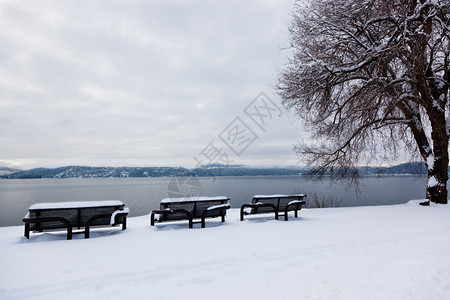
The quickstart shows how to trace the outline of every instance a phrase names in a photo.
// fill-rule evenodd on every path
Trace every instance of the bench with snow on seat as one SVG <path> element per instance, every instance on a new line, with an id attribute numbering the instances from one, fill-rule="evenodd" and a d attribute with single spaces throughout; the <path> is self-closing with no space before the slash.
<path id="1" fill-rule="evenodd" d="M 189 228 L 193 228 L 193 223 L 201 223 L 201 227 L 205 229 L 205 219 L 210 218 L 221 217 L 221 221 L 225 222 L 226 211 L 230 208 L 229 197 L 220 196 L 216 197 L 196 197 L 174 198 L 166 198 L 161 201 L 159 210 L 152 210 L 150 217 L 150 225 L 155 226 L 155 220 L 159 223 L 169 221 L 174 221 L 187 220 L 189 223 Z M 194 219 L 200 219 L 200 221 L 194 221 Z"/>
<path id="2" fill-rule="evenodd" d="M 288 221 L 288 213 L 293 210 L 297 219 L 298 217 L 298 212 L 306 203 L 305 199 L 307 195 L 303 194 L 297 194 L 293 195 L 255 195 L 252 200 L 252 203 L 245 204 L 241 206 L 240 215 L 240 220 L 243 221 L 244 219 L 244 215 L 260 214 L 265 213 L 275 213 L 275 219 L 278 220 L 280 215 L 282 216 L 284 215 L 280 213 L 284 213 L 285 221 Z"/>
<path id="3" fill-rule="evenodd" d="M 85 238 L 89 238 L 90 234 L 90 228 L 93 226 L 114 226 L 122 224 L 122 230 L 126 230 L 126 220 L 129 210 L 122 201 L 114 200 L 107 201 L 93 201 L 71 202 L 43 203 L 35 204 L 29 207 L 29 212 L 22 220 L 25 224 L 25 231 L 24 236 L 29 240 L 30 231 L 39 232 L 54 230 L 67 229 L 67 240 L 72 239 L 73 229 L 79 229 L 84 228 Z"/>

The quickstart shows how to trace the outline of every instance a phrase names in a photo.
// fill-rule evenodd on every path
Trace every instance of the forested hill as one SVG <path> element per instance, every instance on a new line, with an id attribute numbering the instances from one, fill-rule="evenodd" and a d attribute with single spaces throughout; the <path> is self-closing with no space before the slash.
<path id="1" fill-rule="evenodd" d="M 116 177 L 166 177 L 189 176 L 236 176 L 281 175 L 296 175 L 303 174 L 307 171 L 296 167 L 290 168 L 252 168 L 241 166 L 208 166 L 200 168 L 190 169 L 179 167 L 100 167 L 78 166 L 67 166 L 56 168 L 39 168 L 7 174 L 0 177 L 6 179 L 48 178 L 88 178 L 97 177 L 101 178 Z"/>
<path id="2" fill-rule="evenodd" d="M 5 179 L 21 179 L 44 178 L 86 178 L 131 177 L 166 177 L 189 176 L 197 176 L 201 177 L 210 176 L 280 176 L 307 175 L 309 171 L 305 168 L 296 167 L 276 168 L 260 168 L 237 165 L 230 166 L 216 165 L 210 165 L 199 168 L 189 169 L 181 167 L 100 167 L 78 166 L 68 166 L 56 168 L 38 168 L 29 170 L 19 171 L 8 174 L 1 175 L 0 178 Z M 370 176 L 375 175 L 421 174 L 426 174 L 426 169 L 424 163 L 416 163 L 402 164 L 391 167 L 361 167 L 362 174 Z"/>

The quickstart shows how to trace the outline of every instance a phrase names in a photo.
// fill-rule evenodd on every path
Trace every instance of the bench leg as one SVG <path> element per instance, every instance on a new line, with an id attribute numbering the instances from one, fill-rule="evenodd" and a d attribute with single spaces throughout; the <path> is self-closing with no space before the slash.
<path id="1" fill-rule="evenodd" d="M 155 220 L 155 214 L 152 210 L 150 217 L 150 226 L 154 226 Z"/>
<path id="2" fill-rule="evenodd" d="M 285 213 L 285 221 L 288 221 L 288 212 L 290 211 L 286 210 Z M 298 210 L 294 210 L 294 214 L 295 218 L 298 218 Z"/>
<path id="3" fill-rule="evenodd" d="M 85 230 L 85 239 L 89 239 L 90 237 L 90 233 L 89 229 L 90 231 L 90 226 L 86 225 Z"/>
<path id="4" fill-rule="evenodd" d="M 96 215 L 92 217 L 86 222 L 85 229 L 85 239 L 91 238 L 90 237 L 90 229 L 91 225 L 95 220 L 102 219 L 111 218 L 111 214 L 104 214 L 100 215 Z"/>
<path id="5" fill-rule="evenodd" d="M 221 222 L 225 222 L 225 220 L 226 210 L 230 208 L 229 204 L 225 207 L 218 207 L 210 209 L 207 209 L 203 211 L 201 219 L 201 227 L 204 228 L 205 228 L 205 220 L 207 216 L 208 213 L 217 211 L 220 213 L 221 221 Z"/>
<path id="6" fill-rule="evenodd" d="M 256 209 L 255 210 L 255 212 L 251 213 L 258 213 L 256 210 L 259 208 L 263 207 L 268 208 L 272 208 L 274 212 L 276 221 L 277 220 L 279 220 L 279 214 L 278 210 L 276 206 L 272 204 L 245 204 L 241 206 L 240 213 L 240 221 L 243 221 L 245 213 L 244 214 L 244 209 L 248 207 Z"/>
<path id="7" fill-rule="evenodd" d="M 25 229 L 24 236 L 28 239 L 29 239 L 30 233 L 30 223 L 32 223 L 36 224 L 36 227 L 39 232 L 42 232 L 43 230 L 39 225 L 44 222 L 52 222 L 59 221 L 65 224 L 67 228 L 67 240 L 71 240 L 72 238 L 72 227 L 71 223 L 67 219 L 60 217 L 39 217 L 37 218 L 25 218 L 21 221 L 25 222 Z"/>
<path id="8" fill-rule="evenodd" d="M 295 218 L 298 218 L 298 210 L 301 210 L 301 204 L 292 204 L 295 205 L 294 214 L 295 214 Z M 288 219 L 288 216 L 289 208 L 292 206 L 288 205 L 285 209 L 285 221 L 289 220 Z"/>
<path id="9" fill-rule="evenodd" d="M 122 230 L 125 230 L 127 227 L 127 219 L 128 218 L 124 217 L 122 225 Z"/>
<path id="10" fill-rule="evenodd" d="M 205 222 L 205 220 L 206 216 L 202 216 L 201 223 L 201 228 L 205 228 L 206 227 Z M 221 222 L 225 222 L 225 216 L 221 216 Z"/>
<path id="11" fill-rule="evenodd" d="M 68 226 L 70 227 L 67 227 L 67 240 L 72 240 L 72 226 Z"/>
<path id="12" fill-rule="evenodd" d="M 202 217 L 201 222 L 201 228 L 205 228 L 206 227 L 205 223 L 205 219 L 206 218 Z"/>
<path id="13" fill-rule="evenodd" d="M 240 221 L 244 221 L 244 209 L 248 206 L 244 204 L 244 205 L 241 206 L 240 213 Z"/>
<path id="14" fill-rule="evenodd" d="M 162 215 L 167 215 L 175 213 L 182 213 L 186 215 L 186 219 L 188 220 L 189 224 L 189 228 L 193 228 L 193 219 L 192 214 L 188 211 L 184 209 L 177 209 L 175 210 L 154 210 L 151 212 L 150 219 L 150 226 L 154 226 L 155 220 L 155 214 L 160 214 L 158 215 L 164 214 Z M 158 221 L 161 222 L 161 219 Z M 181 217 L 180 220 L 182 220 Z"/>
<path id="15" fill-rule="evenodd" d="M 289 205 L 287 206 L 286 207 L 284 211 L 284 215 L 285 221 L 288 221 L 289 208 L 290 206 Z"/>
<path id="16" fill-rule="evenodd" d="M 25 228 L 24 235 L 28 240 L 29 238 L 30 229 L 30 225 L 29 223 L 25 223 Z"/>

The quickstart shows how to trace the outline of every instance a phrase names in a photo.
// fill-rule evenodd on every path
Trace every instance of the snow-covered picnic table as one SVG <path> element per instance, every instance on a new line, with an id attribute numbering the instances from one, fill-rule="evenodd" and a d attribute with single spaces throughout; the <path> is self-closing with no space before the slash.
<path id="1" fill-rule="evenodd" d="M 306 204 L 305 197 L 306 199 L 306 194 L 297 194 L 289 195 L 278 194 L 274 195 L 256 195 L 252 198 L 252 202 L 241 206 L 240 215 L 240 220 L 243 221 L 244 219 L 244 215 L 256 214 L 265 213 L 275 213 L 275 219 L 279 219 L 280 213 L 284 213 L 285 221 L 289 220 L 288 219 L 288 215 L 289 211 L 294 211 L 295 217 L 298 218 L 298 211 L 301 210 L 302 206 Z"/>
<path id="2" fill-rule="evenodd" d="M 89 238 L 89 231 L 91 226 L 114 226 L 122 223 L 122 230 L 126 230 L 126 220 L 129 210 L 124 203 L 118 200 L 107 200 L 105 201 L 91 201 L 69 202 L 43 203 L 38 203 L 29 207 L 27 215 L 22 220 L 25 224 L 25 229 L 24 236 L 29 239 L 30 231 L 41 232 L 45 230 L 51 230 L 67 228 L 67 240 L 72 239 L 73 228 L 80 229 L 84 227 L 85 238 Z"/>
<path id="3" fill-rule="evenodd" d="M 210 218 L 221 217 L 221 221 L 225 223 L 226 210 L 230 208 L 229 198 L 224 196 L 206 197 L 201 197 L 166 198 L 160 202 L 160 210 L 152 210 L 150 217 L 150 225 L 155 226 L 155 220 L 159 222 L 171 221 L 188 220 L 189 222 L 189 228 L 193 228 L 193 223 L 201 223 L 201 227 L 205 228 L 205 219 Z M 194 219 L 200 219 L 200 221 L 194 221 Z"/>

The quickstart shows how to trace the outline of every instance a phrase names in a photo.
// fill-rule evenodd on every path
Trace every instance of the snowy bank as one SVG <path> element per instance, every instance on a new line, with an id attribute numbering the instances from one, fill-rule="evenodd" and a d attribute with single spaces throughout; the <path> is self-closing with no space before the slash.
<path id="1" fill-rule="evenodd" d="M 67 241 L 64 231 L 56 233 L 32 234 L 30 240 L 23 238 L 23 226 L 0 228 L 0 251 L 3 262 L 0 271 L 0 299 L 253 299 L 450 299 L 450 206 L 421 207 L 416 200 L 403 205 L 301 210 L 299 219 L 293 218 L 287 222 L 274 220 L 268 215 L 249 216 L 244 222 L 240 222 L 238 209 L 228 210 L 226 223 L 220 223 L 219 219 L 208 220 L 204 230 L 197 223 L 194 229 L 188 229 L 186 223 L 179 224 L 167 223 L 150 228 L 148 216 L 129 218 L 127 230 L 122 231 L 118 228 L 93 229 L 90 239 L 85 240 L 82 235 L 74 235 L 74 240 Z"/>

